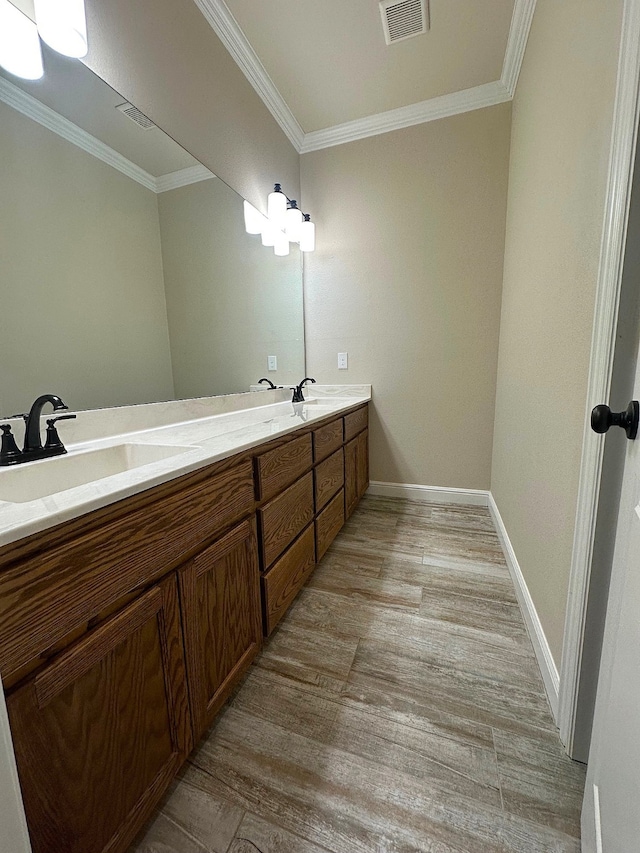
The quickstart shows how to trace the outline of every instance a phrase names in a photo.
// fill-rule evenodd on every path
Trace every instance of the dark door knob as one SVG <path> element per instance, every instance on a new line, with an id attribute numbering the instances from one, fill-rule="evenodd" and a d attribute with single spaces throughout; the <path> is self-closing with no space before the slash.
<path id="1" fill-rule="evenodd" d="M 591 417 L 591 426 L 594 431 L 601 434 L 607 432 L 610 426 L 621 426 L 625 431 L 628 439 L 634 440 L 637 435 L 640 416 L 640 406 L 639 402 L 634 400 L 630 402 L 626 410 L 619 413 L 613 413 L 608 405 L 602 404 L 597 406 L 592 410 Z"/>

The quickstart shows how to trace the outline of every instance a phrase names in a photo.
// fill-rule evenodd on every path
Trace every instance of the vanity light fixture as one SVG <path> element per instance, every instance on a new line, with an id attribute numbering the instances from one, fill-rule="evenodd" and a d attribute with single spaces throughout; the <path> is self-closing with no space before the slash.
<path id="1" fill-rule="evenodd" d="M 34 0 L 36 22 L 39 34 L 43 41 L 60 54 L 73 58 L 81 58 L 87 54 L 88 46 L 86 19 L 84 0 Z"/>
<path id="2" fill-rule="evenodd" d="M 315 226 L 309 215 L 304 213 L 298 208 L 296 200 L 289 199 L 282 191 L 280 183 L 276 183 L 267 200 L 267 217 L 247 201 L 244 201 L 244 217 L 246 233 L 255 235 L 261 234 L 263 245 L 274 248 L 274 253 L 279 256 L 289 255 L 289 243 L 294 242 L 299 243 L 301 252 L 310 252 L 315 250 Z"/>
<path id="3" fill-rule="evenodd" d="M 32 21 L 8 0 L 0 0 L 0 65 L 9 72 L 24 79 L 33 80 L 40 79 L 44 73 L 41 49 L 36 24 Z"/>

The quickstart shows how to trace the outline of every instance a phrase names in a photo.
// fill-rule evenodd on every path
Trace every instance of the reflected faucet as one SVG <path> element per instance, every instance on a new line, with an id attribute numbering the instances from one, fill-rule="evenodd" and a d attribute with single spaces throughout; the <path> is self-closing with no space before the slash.
<path id="1" fill-rule="evenodd" d="M 269 379 L 265 377 L 261 378 L 258 382 L 258 384 L 261 384 L 268 383 L 270 389 L 276 389 L 277 386 Z"/>
<path id="2" fill-rule="evenodd" d="M 296 386 L 292 390 L 293 392 L 292 403 L 304 402 L 303 387 L 305 383 L 310 382 L 315 384 L 316 380 L 310 377 L 306 377 Z"/>

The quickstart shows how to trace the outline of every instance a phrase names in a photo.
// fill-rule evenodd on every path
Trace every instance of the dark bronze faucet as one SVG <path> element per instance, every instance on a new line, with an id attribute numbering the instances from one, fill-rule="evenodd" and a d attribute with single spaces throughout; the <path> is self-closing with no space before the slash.
<path id="1" fill-rule="evenodd" d="M 13 417 L 22 417 L 25 421 L 25 438 L 23 450 L 19 450 L 17 446 L 9 424 L 4 424 L 0 426 L 2 430 L 2 444 L 0 450 L 0 466 L 21 463 L 63 454 L 66 450 L 59 437 L 55 428 L 56 421 L 64 419 L 74 419 L 76 415 L 65 415 L 47 420 L 47 438 L 44 448 L 41 441 L 40 420 L 42 410 L 47 403 L 51 403 L 54 411 L 67 410 L 68 406 L 58 396 L 50 394 L 43 394 L 35 400 L 28 414 L 17 415 Z"/>
<path id="2" fill-rule="evenodd" d="M 265 377 L 261 378 L 258 382 L 258 384 L 261 384 L 268 383 L 270 389 L 276 389 L 277 386 L 269 379 Z"/>
<path id="3" fill-rule="evenodd" d="M 303 387 L 305 383 L 310 382 L 315 384 L 316 380 L 310 377 L 306 377 L 296 386 L 292 388 L 293 392 L 292 403 L 304 402 Z"/>

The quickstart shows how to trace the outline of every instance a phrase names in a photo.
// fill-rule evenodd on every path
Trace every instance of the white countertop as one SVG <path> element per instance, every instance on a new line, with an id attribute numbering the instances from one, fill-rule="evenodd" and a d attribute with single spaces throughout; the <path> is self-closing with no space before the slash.
<path id="1" fill-rule="evenodd" d="M 371 385 L 352 386 L 312 386 L 305 388 L 306 403 L 296 404 L 281 399 L 291 391 L 265 391 L 192 401 L 182 401 L 77 413 L 77 420 L 60 423 L 60 434 L 69 455 L 0 469 L 0 490 L 5 472 L 14 478 L 20 472 L 38 465 L 44 479 L 48 467 L 72 456 L 80 457 L 92 451 L 123 444 L 186 448 L 175 455 L 33 500 L 18 503 L 0 500 L 0 546 L 4 545 L 77 517 L 271 440 L 370 400 Z"/>

